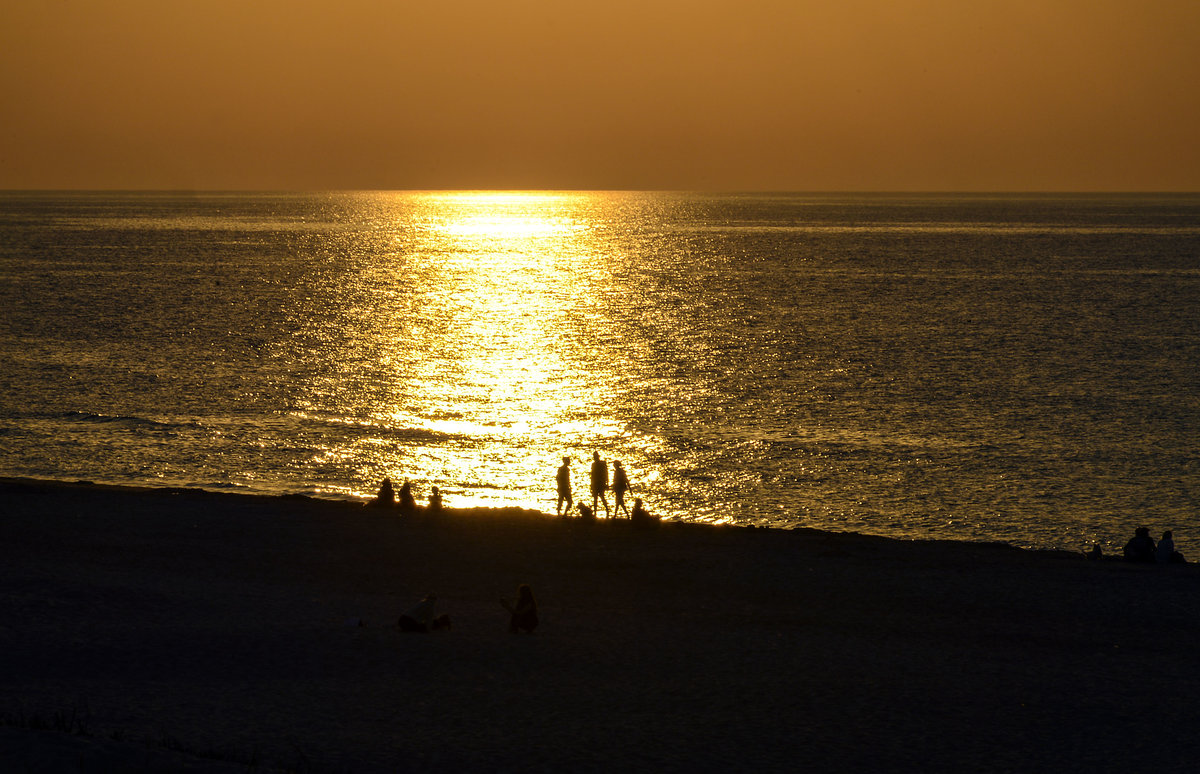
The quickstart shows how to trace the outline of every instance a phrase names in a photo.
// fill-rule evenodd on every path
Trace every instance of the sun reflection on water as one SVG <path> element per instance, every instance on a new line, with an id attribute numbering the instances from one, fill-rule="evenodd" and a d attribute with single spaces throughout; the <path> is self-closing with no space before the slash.
<path id="1" fill-rule="evenodd" d="M 1191 450 L 1200 418 L 1193 377 L 1200 368 L 1197 197 L 923 197 L 571 193 L 441 194 L 364 192 L 292 194 L 44 194 L 7 196 L 0 314 L 0 375 L 12 386 L 0 429 L 0 461 L 15 475 L 281 493 L 369 496 L 384 475 L 413 480 L 420 500 L 437 484 L 451 506 L 481 503 L 552 509 L 554 471 L 564 453 L 576 458 L 576 491 L 584 490 L 591 450 L 622 461 L 653 513 L 677 519 L 835 528 L 917 537 L 1017 540 L 1060 549 L 1115 538 L 1141 514 L 1191 535 L 1200 474 Z"/>
<path id="2" fill-rule="evenodd" d="M 610 404 L 610 382 L 597 376 L 595 354 L 587 351 L 587 300 L 604 293 L 603 247 L 591 214 L 599 194 L 470 192 L 460 193 L 402 194 L 368 203 L 390 210 L 393 248 L 363 266 L 355 282 L 370 301 L 353 345 L 359 352 L 371 352 L 386 368 L 380 382 L 343 395 L 340 410 L 348 416 L 365 416 L 378 433 L 349 443 L 353 448 L 324 450 L 328 458 L 355 459 L 365 496 L 383 475 L 412 480 L 420 495 L 436 484 L 453 506 L 512 505 L 545 509 L 553 497 L 552 478 L 560 457 L 567 453 L 583 461 L 595 447 L 607 456 L 614 440 L 630 436 L 622 423 L 596 408 Z M 576 490 L 586 489 L 586 465 L 576 464 Z"/>

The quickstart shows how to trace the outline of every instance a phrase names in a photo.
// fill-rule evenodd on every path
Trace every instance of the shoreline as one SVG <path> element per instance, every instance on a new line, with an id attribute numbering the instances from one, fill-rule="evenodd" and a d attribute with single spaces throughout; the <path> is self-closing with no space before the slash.
<path id="1" fill-rule="evenodd" d="M 283 503 L 304 504 L 314 509 L 327 509 L 332 513 L 362 509 L 381 516 L 393 515 L 398 519 L 403 519 L 396 510 L 370 508 L 370 498 L 323 497 L 306 494 L 272 494 L 215 490 L 198 487 L 152 486 L 133 484 L 98 483 L 90 480 L 66 480 L 0 476 L 0 493 L 22 490 L 52 492 L 102 493 L 220 500 L 227 497 L 230 503 L 270 505 Z M 803 526 L 791 527 L 662 519 L 657 524 L 670 529 L 701 529 L 790 533 L 889 541 L 901 544 L 931 544 L 970 547 L 996 547 L 1047 555 L 1083 556 L 1083 552 L 1060 549 L 1020 546 L 1002 541 L 977 541 L 953 538 L 909 538 L 853 531 L 842 531 Z M 458 507 L 444 506 L 445 518 L 451 520 L 464 518 L 501 519 L 511 518 L 537 520 L 558 524 L 586 524 L 577 516 L 563 518 L 538 509 L 516 506 L 498 507 L 494 506 Z M 600 528 L 609 525 L 618 528 L 629 527 L 627 518 L 606 518 L 597 516 L 592 523 Z M 418 502 L 417 521 L 428 518 L 423 505 Z M 1111 554 L 1104 559 L 1114 559 Z"/>
<path id="2" fill-rule="evenodd" d="M 0 759 L 25 762 L 26 771 L 51 761 L 119 761 L 121 769 L 210 771 L 298 769 L 317 772 L 639 770 L 984 771 L 1189 770 L 1200 757 L 1192 726 L 1195 642 L 1200 641 L 1200 568 L 1086 561 L 1082 554 L 945 540 L 911 541 L 861 534 L 668 522 L 643 532 L 623 523 L 562 521 L 535 511 L 483 512 L 448 509 L 444 518 L 390 518 L 388 511 L 303 496 L 272 496 L 0 478 L 0 653 Z M 396 616 L 431 591 L 454 624 L 450 632 L 408 635 L 396 630 Z M 520 582 L 532 585 L 542 621 L 533 635 L 511 635 L 499 599 L 512 598 Z M 77 713 L 85 734 L 29 726 Z"/>

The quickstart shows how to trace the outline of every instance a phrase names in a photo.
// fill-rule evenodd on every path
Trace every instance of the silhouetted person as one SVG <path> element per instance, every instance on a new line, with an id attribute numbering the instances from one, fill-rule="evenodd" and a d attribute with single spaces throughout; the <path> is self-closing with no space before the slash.
<path id="1" fill-rule="evenodd" d="M 395 495 L 390 477 L 385 477 L 375 498 L 369 502 L 369 505 L 376 507 L 385 507 L 390 508 L 395 506 Z"/>
<path id="2" fill-rule="evenodd" d="M 1123 548 L 1124 557 L 1127 561 L 1141 563 L 1154 563 L 1156 559 L 1156 547 L 1147 527 L 1140 527 L 1135 530 L 1135 535 Z"/>
<path id="3" fill-rule="evenodd" d="M 1163 533 L 1156 550 L 1156 559 L 1158 563 L 1186 563 L 1182 554 L 1175 550 L 1173 539 L 1173 532 L 1169 530 Z"/>
<path id="4" fill-rule="evenodd" d="M 609 507 L 604 493 L 609 483 L 607 462 L 601 460 L 598 452 L 594 452 L 591 467 L 590 476 L 591 492 L 593 500 L 592 505 L 592 510 L 595 514 L 597 507 L 597 501 L 603 503 L 606 513 L 606 517 L 611 515 Z"/>
<path id="5" fill-rule="evenodd" d="M 578 509 L 580 513 L 580 518 L 584 521 L 594 521 L 594 511 L 584 503 L 578 504 Z"/>
<path id="6" fill-rule="evenodd" d="M 630 513 L 624 502 L 625 493 L 630 490 L 628 478 L 621 461 L 614 461 L 613 485 L 612 487 L 615 495 L 614 510 L 619 513 L 624 510 L 626 517 L 630 517 Z"/>
<path id="7" fill-rule="evenodd" d="M 410 516 L 416 513 L 416 504 L 410 483 L 406 480 L 399 492 L 399 508 L 401 515 Z"/>
<path id="8" fill-rule="evenodd" d="M 641 498 L 634 498 L 634 506 L 630 516 L 632 526 L 637 527 L 650 527 L 658 524 L 658 519 L 654 517 L 644 508 Z"/>
<path id="9" fill-rule="evenodd" d="M 571 498 L 571 457 L 563 457 L 563 464 L 558 465 L 558 475 L 553 477 L 558 487 L 558 504 L 554 506 L 554 511 L 559 516 L 570 516 L 571 506 L 575 504 L 575 500 Z M 566 510 L 563 509 L 563 503 L 566 503 Z"/>
<path id="10" fill-rule="evenodd" d="M 1090 560 L 1099 560 L 1103 558 L 1103 551 L 1101 545 L 1098 543 L 1094 543 L 1090 551 L 1088 552 L 1087 557 Z"/>
<path id="11" fill-rule="evenodd" d="M 438 515 L 442 513 L 442 497 L 438 487 L 434 486 L 428 501 L 427 512 L 431 515 Z"/>
<path id="12" fill-rule="evenodd" d="M 398 626 L 402 632 L 411 632 L 422 633 L 434 630 L 450 628 L 450 620 L 447 615 L 435 616 L 436 595 L 428 594 L 416 605 L 401 615 L 398 621 Z"/>
<path id="13" fill-rule="evenodd" d="M 501 603 L 510 614 L 510 631 L 515 634 L 524 631 L 530 633 L 536 628 L 539 622 L 537 612 L 537 607 L 530 586 L 526 584 L 519 585 L 517 600 L 514 606 L 502 598 Z"/>
<path id="14" fill-rule="evenodd" d="M 557 490 L 557 495 L 556 514 L 564 517 L 568 515 L 573 504 L 571 486 L 570 463 L 571 458 L 567 456 L 563 456 L 563 463 L 558 469 L 556 478 Z M 566 506 L 565 512 L 563 509 L 564 501 Z"/>

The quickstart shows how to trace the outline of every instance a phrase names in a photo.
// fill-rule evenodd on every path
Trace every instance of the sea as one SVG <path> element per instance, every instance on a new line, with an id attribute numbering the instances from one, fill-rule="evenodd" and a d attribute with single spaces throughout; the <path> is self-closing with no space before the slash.
<path id="1" fill-rule="evenodd" d="M 1200 560 L 1200 195 L 947 195 L 464 191 L 294 193 L 0 192 L 0 476 L 353 500 L 370 498 L 385 476 L 412 484 L 419 503 L 437 486 L 449 507 L 514 506 L 555 513 L 555 471 L 569 456 L 577 500 L 590 503 L 587 473 L 594 454 L 627 470 L 635 497 L 664 519 L 781 528 L 809 527 L 906 538 L 1000 542 L 1023 547 L 1117 551 L 1137 526 L 1174 531 L 1177 548 Z"/>

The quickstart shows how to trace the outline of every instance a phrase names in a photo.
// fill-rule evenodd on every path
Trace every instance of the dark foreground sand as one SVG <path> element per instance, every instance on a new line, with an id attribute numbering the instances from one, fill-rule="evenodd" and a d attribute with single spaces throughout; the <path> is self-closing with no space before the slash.
<path id="1" fill-rule="evenodd" d="M 363 507 L 319 501 L 0 481 L 0 760 L 3 771 L 611 771 L 1200 771 L 1200 573 L 1196 566 L 1147 567 L 990 545 L 899 541 L 845 534 L 671 525 L 640 533 L 624 523 L 568 524 L 528 514 L 451 513 L 437 523 L 409 521 Z M 400 635 L 395 617 L 430 590 L 455 623 L 449 633 Z M 510 635 L 499 597 L 512 597 L 520 581 L 534 586 L 544 623 L 534 635 Z"/>

